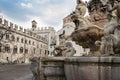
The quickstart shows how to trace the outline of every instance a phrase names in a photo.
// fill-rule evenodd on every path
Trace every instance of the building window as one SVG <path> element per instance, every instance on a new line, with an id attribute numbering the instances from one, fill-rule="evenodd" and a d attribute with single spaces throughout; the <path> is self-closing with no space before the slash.
<path id="1" fill-rule="evenodd" d="M 29 44 L 31 44 L 31 41 L 29 39 Z"/>
<path id="2" fill-rule="evenodd" d="M 6 39 L 9 39 L 9 34 L 6 34 Z"/>
<path id="3" fill-rule="evenodd" d="M 5 52 L 10 53 L 10 46 L 7 44 L 5 47 Z"/>
<path id="4" fill-rule="evenodd" d="M 35 50 L 37 49 L 33 48 L 33 52 L 35 55 Z"/>
<path id="5" fill-rule="evenodd" d="M 47 55 L 47 51 L 45 49 L 45 55 Z"/>
<path id="6" fill-rule="evenodd" d="M 20 53 L 23 53 L 23 47 L 20 48 Z"/>
<path id="7" fill-rule="evenodd" d="M 15 38 L 13 34 L 11 37 L 12 41 L 15 41 Z"/>
<path id="8" fill-rule="evenodd" d="M 34 46 L 34 41 L 33 44 Z"/>
<path id="9" fill-rule="evenodd" d="M 27 44 L 27 40 L 25 40 L 25 44 Z"/>
<path id="10" fill-rule="evenodd" d="M 50 54 L 48 50 L 48 56 Z"/>
<path id="11" fill-rule="evenodd" d="M 25 53 L 27 54 L 28 53 L 28 49 L 25 49 Z"/>
<path id="12" fill-rule="evenodd" d="M 13 50 L 13 53 L 16 54 L 17 54 L 17 47 L 15 46 Z"/>
<path id="13" fill-rule="evenodd" d="M 19 37 L 17 37 L 17 42 L 19 42 Z"/>
<path id="14" fill-rule="evenodd" d="M 23 43 L 23 37 L 21 40 L 21 43 Z"/>
<path id="15" fill-rule="evenodd" d="M 5 47 L 5 52 L 10 53 L 10 47 L 6 46 Z"/>

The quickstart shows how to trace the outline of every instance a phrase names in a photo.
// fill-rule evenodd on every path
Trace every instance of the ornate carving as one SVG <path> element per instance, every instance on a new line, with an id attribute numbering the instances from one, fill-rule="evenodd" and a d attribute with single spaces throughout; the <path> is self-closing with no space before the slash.
<path id="1" fill-rule="evenodd" d="M 100 42 L 104 44 L 101 44 L 102 48 L 101 50 L 104 52 L 102 53 L 108 56 L 109 55 L 114 55 L 120 52 L 120 48 L 119 50 L 120 44 L 120 35 L 119 37 L 120 31 L 120 25 L 118 24 L 120 24 L 119 20 L 120 20 L 119 16 L 120 12 L 119 13 L 120 9 L 120 2 L 117 3 L 119 4 L 117 4 L 112 8 L 109 10 L 112 16 L 112 11 L 116 9 L 117 12 L 116 17 L 111 17 L 110 21 L 105 25 L 104 30 L 104 34 L 105 34 L 103 38 L 102 37 L 102 42 Z"/>
<path id="2" fill-rule="evenodd" d="M 90 48 L 92 52 L 93 51 L 98 49 L 94 43 L 96 40 L 100 40 L 103 35 L 104 35 L 103 31 L 105 31 L 103 29 L 98 27 L 99 26 L 91 25 L 93 26 L 84 27 L 80 29 L 73 32 L 71 36 L 73 41 L 74 41 L 78 44 L 84 47 L 85 48 Z"/>
<path id="3" fill-rule="evenodd" d="M 71 18 L 75 24 L 76 26 L 76 30 L 82 27 L 86 27 L 90 24 L 89 20 L 88 20 L 84 17 L 86 13 L 87 6 L 88 5 L 80 0 L 78 0 L 77 3 L 77 5 L 75 11 L 71 14 Z"/>
<path id="4" fill-rule="evenodd" d="M 56 56 L 65 56 L 63 57 L 68 56 L 73 56 L 76 52 L 72 45 L 72 43 L 68 42 L 66 42 L 67 38 L 65 35 L 65 31 L 63 31 L 63 32 L 60 36 L 59 34 L 60 42 L 59 46 L 56 46 L 53 52 L 53 55 Z"/>
<path id="5" fill-rule="evenodd" d="M 92 20 L 92 23 L 99 26 L 100 27 L 104 27 L 104 26 L 107 21 L 107 17 L 106 8 L 106 4 L 102 2 L 104 1 L 102 0 L 90 0 L 92 1 L 88 2 L 88 9 L 90 16 Z M 105 0 L 105 2 L 106 2 L 106 1 Z"/>

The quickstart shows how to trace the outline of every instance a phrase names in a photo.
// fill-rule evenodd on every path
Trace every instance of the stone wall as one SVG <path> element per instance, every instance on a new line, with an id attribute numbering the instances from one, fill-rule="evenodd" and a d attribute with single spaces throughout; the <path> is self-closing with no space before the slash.
<path id="1" fill-rule="evenodd" d="M 42 61 L 42 66 L 41 66 L 42 68 L 41 73 L 43 77 L 41 77 L 42 79 L 40 80 L 120 80 L 120 75 L 119 77 L 120 71 L 120 59 L 119 57 L 115 57 L 109 56 L 111 57 L 71 57 L 67 58 L 63 57 L 54 57 L 44 58 L 40 61 Z"/>

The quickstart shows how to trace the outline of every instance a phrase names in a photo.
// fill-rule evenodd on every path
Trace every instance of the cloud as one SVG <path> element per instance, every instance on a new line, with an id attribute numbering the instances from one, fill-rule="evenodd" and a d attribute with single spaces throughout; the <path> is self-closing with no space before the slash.
<path id="1" fill-rule="evenodd" d="M 24 8 L 33 8 L 33 7 L 31 3 L 23 3 L 22 1 L 21 6 Z"/>
<path id="2" fill-rule="evenodd" d="M 37 3 L 42 4 L 50 2 L 50 0 L 35 0 L 36 2 Z"/>
<path id="3" fill-rule="evenodd" d="M 47 26 L 51 26 L 58 30 L 61 28 L 62 28 L 62 22 L 63 18 L 70 14 L 73 10 L 74 11 L 76 4 L 76 0 L 16 0 L 14 1 L 10 1 L 4 2 L 4 5 L 1 0 L 0 3 L 0 7 L 4 9 L 5 14 L 15 21 L 16 22 L 20 24 L 26 28 L 31 28 L 31 22 L 33 19 L 37 21 L 39 27 Z M 10 6 L 9 7 L 13 9 L 11 10 L 10 10 L 6 8 L 3 8 L 8 6 L 3 6 L 7 4 L 5 3 L 12 3 L 8 5 Z"/>
<path id="4" fill-rule="evenodd" d="M 60 3 L 59 1 L 59 3 L 55 2 L 53 2 L 57 4 L 54 4 L 49 1 L 51 0 L 44 0 L 46 1 L 42 0 L 35 0 L 31 2 L 31 3 L 36 6 L 32 6 L 34 7 L 30 10 L 32 13 L 33 14 L 26 14 L 26 15 L 25 17 L 29 20 L 27 21 L 31 22 L 29 21 L 33 19 L 37 21 L 39 27 L 47 26 L 51 26 L 58 30 L 58 29 L 62 28 L 62 21 L 64 17 L 68 15 L 73 11 L 75 7 L 75 3 L 76 3 L 75 1 L 63 0 L 64 1 Z M 39 1 L 45 1 L 41 3 L 36 3 Z M 56 0 L 52 0 L 50 1 L 54 1 Z"/>

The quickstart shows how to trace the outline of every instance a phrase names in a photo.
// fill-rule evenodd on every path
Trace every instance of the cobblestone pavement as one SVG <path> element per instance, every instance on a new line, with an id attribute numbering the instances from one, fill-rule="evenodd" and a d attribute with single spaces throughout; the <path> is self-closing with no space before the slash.
<path id="1" fill-rule="evenodd" d="M 32 80 L 32 74 L 29 68 L 29 65 L 21 64 L 19 65 L 0 65 L 0 80 Z"/>

